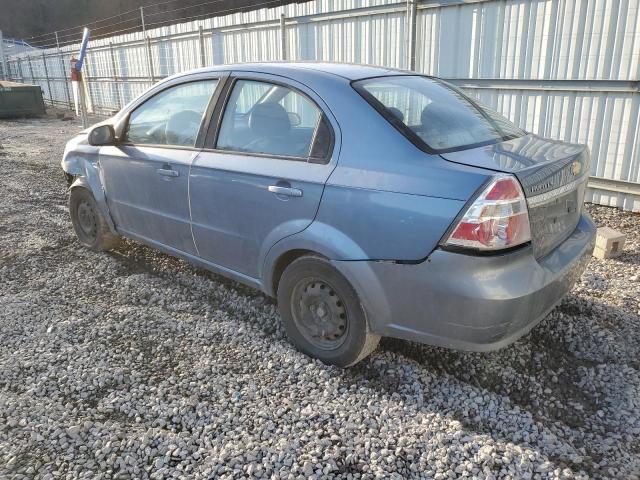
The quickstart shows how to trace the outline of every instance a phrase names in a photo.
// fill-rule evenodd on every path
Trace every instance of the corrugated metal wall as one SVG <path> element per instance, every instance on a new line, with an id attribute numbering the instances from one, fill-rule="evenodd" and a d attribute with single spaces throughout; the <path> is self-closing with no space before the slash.
<path id="1" fill-rule="evenodd" d="M 549 137 L 588 144 L 592 151 L 592 186 L 586 200 L 640 212 L 640 135 L 640 0 L 443 0 L 418 2 L 416 20 L 416 70 L 450 79 L 527 130 Z M 409 9 L 405 2 L 386 0 L 322 0 L 162 27 L 147 31 L 148 42 L 142 32 L 92 41 L 87 63 L 91 102 L 94 109 L 105 114 L 118 109 L 156 81 L 174 73 L 201 66 L 225 63 L 287 59 L 353 62 L 408 68 Z M 72 97 L 66 80 L 71 53 L 76 52 L 78 45 L 10 59 L 11 78 L 40 84 L 52 103 L 67 104 Z M 286 15 L 283 41 L 280 14 Z"/>

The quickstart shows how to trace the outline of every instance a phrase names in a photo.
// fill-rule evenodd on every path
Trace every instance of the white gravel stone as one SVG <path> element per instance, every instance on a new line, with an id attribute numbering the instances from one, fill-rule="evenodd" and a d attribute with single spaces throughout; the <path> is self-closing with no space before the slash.
<path id="1" fill-rule="evenodd" d="M 536 329 L 512 346 L 487 354 L 457 352 L 396 340 L 385 340 L 375 354 L 349 371 L 326 366 L 295 351 L 285 339 L 274 301 L 252 290 L 130 241 L 115 253 L 96 254 L 78 246 L 65 208 L 66 192 L 59 165 L 65 141 L 79 130 L 78 123 L 47 119 L 0 121 L 0 438 L 0 478 L 335 478 L 632 478 L 640 472 L 639 444 L 640 432 L 640 281 L 640 216 L 602 207 L 589 207 L 598 225 L 617 229 L 628 236 L 621 257 L 592 261 L 572 292 Z"/>

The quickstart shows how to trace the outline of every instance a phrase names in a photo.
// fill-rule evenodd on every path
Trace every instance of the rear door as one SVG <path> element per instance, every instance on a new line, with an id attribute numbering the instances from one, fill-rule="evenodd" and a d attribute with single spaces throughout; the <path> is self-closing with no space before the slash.
<path id="1" fill-rule="evenodd" d="M 100 162 L 107 201 L 117 229 L 123 233 L 192 254 L 196 253 L 191 230 L 188 197 L 188 176 L 191 163 L 200 149 L 204 136 L 204 120 L 220 78 L 201 78 L 171 85 L 152 96 L 138 106 L 131 112 L 123 141 L 119 145 L 103 147 L 100 152 Z"/>
<path id="2" fill-rule="evenodd" d="M 303 84 L 266 74 L 246 74 L 229 80 L 218 109 L 215 131 L 211 131 L 204 149 L 193 162 L 189 184 L 193 233 L 199 256 L 220 266 L 253 278 L 259 278 L 262 260 L 271 246 L 281 239 L 305 229 L 315 217 L 326 181 L 335 166 L 335 133 L 337 126 L 318 97 Z"/>

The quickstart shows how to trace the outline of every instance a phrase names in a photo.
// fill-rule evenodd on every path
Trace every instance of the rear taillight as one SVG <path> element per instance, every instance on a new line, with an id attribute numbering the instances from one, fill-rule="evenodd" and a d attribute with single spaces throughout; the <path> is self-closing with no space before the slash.
<path id="1" fill-rule="evenodd" d="M 531 241 L 530 227 L 526 200 L 519 183 L 513 175 L 499 174 L 494 176 L 490 183 L 467 210 L 444 244 L 448 246 L 465 247 L 485 251 L 491 251 L 513 247 Z"/>

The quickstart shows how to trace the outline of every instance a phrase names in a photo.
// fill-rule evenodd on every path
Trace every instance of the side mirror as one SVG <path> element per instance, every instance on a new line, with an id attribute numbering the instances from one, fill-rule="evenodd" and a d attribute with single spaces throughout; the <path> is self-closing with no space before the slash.
<path id="1" fill-rule="evenodd" d="M 109 125 L 102 125 L 95 127 L 89 132 L 88 139 L 89 144 L 93 146 L 98 146 L 115 145 L 116 139 L 115 132 L 113 126 Z"/>
<path id="2" fill-rule="evenodd" d="M 116 141 L 119 142 L 123 142 L 126 131 L 131 113 L 129 112 L 117 121 L 114 126 Z"/>

